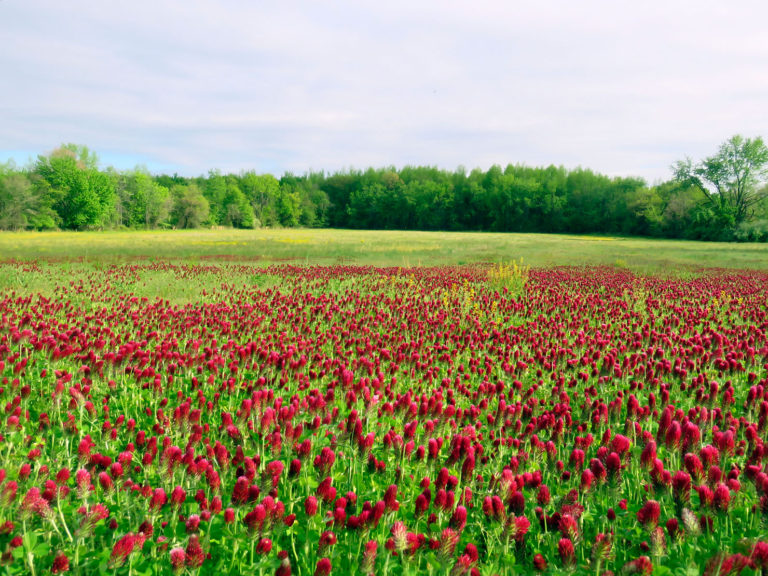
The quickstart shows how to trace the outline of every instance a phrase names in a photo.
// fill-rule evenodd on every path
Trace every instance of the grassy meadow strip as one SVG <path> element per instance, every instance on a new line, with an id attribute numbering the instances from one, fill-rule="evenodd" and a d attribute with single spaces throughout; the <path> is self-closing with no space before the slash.
<path id="1" fill-rule="evenodd" d="M 354 264 L 407 267 L 465 265 L 481 262 L 499 264 L 521 259 L 535 267 L 592 265 L 627 267 L 636 271 L 666 272 L 704 268 L 768 269 L 768 244 L 741 244 L 592 236 L 529 234 L 327 230 L 307 229 L 271 229 L 241 230 L 226 229 L 222 230 L 191 230 L 100 232 L 0 232 L 0 260 L 69 261 L 128 263 L 143 260 L 181 260 L 202 264 L 209 262 L 289 262 L 297 264 Z"/>

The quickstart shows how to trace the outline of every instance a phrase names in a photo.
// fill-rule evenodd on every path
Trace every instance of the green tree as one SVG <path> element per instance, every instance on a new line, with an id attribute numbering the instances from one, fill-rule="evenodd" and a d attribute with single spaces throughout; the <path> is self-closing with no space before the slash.
<path id="1" fill-rule="evenodd" d="M 569 173 L 566 181 L 567 197 L 567 205 L 565 209 L 567 221 L 567 231 L 577 233 L 597 233 L 609 231 L 610 217 L 606 208 L 611 200 L 611 179 L 587 169 L 578 168 Z"/>
<path id="2" fill-rule="evenodd" d="M 253 228 L 255 219 L 253 209 L 251 205 L 239 186 L 238 179 L 232 176 L 226 176 L 226 187 L 223 199 L 222 197 L 223 207 L 221 215 L 220 223 L 237 228 Z"/>
<path id="3" fill-rule="evenodd" d="M 61 144 L 58 150 L 59 153 L 68 154 L 77 159 L 78 164 L 83 168 L 89 170 L 98 170 L 99 159 L 97 154 L 84 145 L 80 145 L 72 143 Z"/>
<path id="4" fill-rule="evenodd" d="M 564 230 L 563 213 L 566 202 L 566 193 L 567 171 L 563 166 L 557 167 L 550 165 L 546 169 L 542 169 L 540 173 L 542 180 L 541 193 L 544 197 L 540 201 L 541 205 L 541 220 L 536 229 L 543 232 L 560 232 Z"/>
<path id="5" fill-rule="evenodd" d="M 33 202 L 32 193 L 32 187 L 28 179 L 20 174 L 16 173 L 0 177 L 0 229 L 9 230 L 21 230 L 27 228 L 29 211 Z"/>
<path id="6" fill-rule="evenodd" d="M 422 230 L 448 230 L 451 226 L 453 207 L 453 196 L 450 184 L 434 180 L 414 180 L 407 184 L 406 192 L 408 200 L 412 203 L 411 211 L 415 220 L 415 228 Z"/>
<path id="7" fill-rule="evenodd" d="M 768 185 L 765 185 L 761 191 L 762 200 L 754 206 L 754 216 L 750 221 L 742 223 L 737 229 L 735 233 L 737 239 L 744 241 L 755 241 L 768 242 Z"/>
<path id="8" fill-rule="evenodd" d="M 660 200 L 661 221 L 660 226 L 661 234 L 666 237 L 677 238 L 689 237 L 687 235 L 700 204 L 700 192 L 688 183 L 672 180 L 654 186 L 653 191 Z"/>
<path id="9" fill-rule="evenodd" d="M 752 216 L 754 207 L 765 197 L 766 189 L 761 187 L 768 177 L 768 148 L 760 137 L 752 139 L 735 135 L 721 145 L 717 153 L 697 163 L 688 158 L 677 162 L 673 167 L 675 178 L 680 181 L 690 183 L 700 191 L 711 213 L 720 224 L 732 222 L 735 227 Z"/>
<path id="10" fill-rule="evenodd" d="M 484 208 L 485 190 L 483 186 L 484 174 L 480 169 L 475 169 L 467 176 L 465 169 L 461 168 L 453 174 L 454 206 L 454 212 L 451 217 L 457 230 L 480 230 L 485 229 L 487 213 Z"/>
<path id="11" fill-rule="evenodd" d="M 626 212 L 626 219 L 622 226 L 621 233 L 644 236 L 656 236 L 660 234 L 662 223 L 662 201 L 655 190 L 643 186 L 633 189 L 627 190 L 624 197 Z"/>
<path id="12" fill-rule="evenodd" d="M 352 191 L 347 207 L 348 215 L 348 226 L 357 229 L 379 229 L 386 228 L 386 224 L 380 222 L 377 199 L 386 193 L 385 187 L 379 183 L 367 184 L 360 188 Z"/>
<path id="13" fill-rule="evenodd" d="M 163 175 L 165 174 L 155 175 L 153 178 L 156 183 L 169 189 L 169 190 L 175 185 L 187 185 L 190 183 L 190 179 L 182 176 L 179 176 L 176 172 L 172 175 Z"/>
<path id="14" fill-rule="evenodd" d="M 196 184 L 188 185 L 175 185 L 171 190 L 171 194 L 173 198 L 173 208 L 171 216 L 171 221 L 174 226 L 178 228 L 196 228 L 201 226 L 204 222 L 208 221 L 210 208 L 207 200 Z"/>
<path id="15" fill-rule="evenodd" d="M 301 198 L 297 190 L 290 186 L 281 186 L 276 205 L 276 214 L 278 223 L 285 227 L 296 227 L 300 224 L 301 206 Z"/>
<path id="16" fill-rule="evenodd" d="M 155 182 L 149 173 L 141 169 L 137 169 L 124 175 L 118 195 L 121 201 L 124 223 L 132 227 L 151 229 L 156 228 L 167 222 L 173 203 L 169 189 Z"/>
<path id="17" fill-rule="evenodd" d="M 328 215 L 327 215 L 330 204 L 326 193 L 321 189 L 315 186 L 312 186 L 302 191 L 301 200 L 301 204 L 300 225 L 308 227 L 322 227 L 327 226 Z"/>
<path id="18" fill-rule="evenodd" d="M 225 224 L 227 219 L 225 200 L 227 193 L 227 185 L 225 177 L 217 170 L 210 170 L 208 176 L 209 177 L 200 184 L 204 195 L 209 204 L 209 219 L 211 224 Z"/>
<path id="19" fill-rule="evenodd" d="M 48 156 L 39 156 L 33 171 L 47 182 L 52 206 L 60 219 L 62 227 L 69 229 L 80 229 L 101 227 L 105 226 L 113 215 L 116 197 L 115 180 L 107 174 L 96 169 L 97 159 L 86 147 L 69 144 L 56 149 Z"/>
<path id="20" fill-rule="evenodd" d="M 8 230 L 37 229 L 50 229 L 56 227 L 55 215 L 49 206 L 45 205 L 43 199 L 26 174 L 19 172 L 4 173 L 0 172 L 0 229 Z"/>
<path id="21" fill-rule="evenodd" d="M 294 175 L 290 173 L 286 173 L 281 177 L 279 191 L 275 203 L 275 212 L 278 224 L 285 227 L 296 227 L 300 226 L 302 197 L 301 196 L 302 178 Z"/>
<path id="22" fill-rule="evenodd" d="M 353 171 L 349 172 L 341 172 L 335 173 L 324 179 L 321 184 L 321 188 L 325 193 L 329 203 L 326 216 L 328 226 L 338 228 L 351 228 L 350 219 L 348 210 L 350 199 L 353 191 L 361 186 L 360 173 Z"/>
<path id="23" fill-rule="evenodd" d="M 277 222 L 275 207 L 277 198 L 280 192 L 280 183 L 272 174 L 257 174 L 251 170 L 241 175 L 240 180 L 240 187 L 247 200 L 250 202 L 254 216 L 254 226 L 274 226 Z"/>
<path id="24" fill-rule="evenodd" d="M 388 170 L 379 174 L 380 181 L 375 184 L 378 188 L 374 193 L 375 215 L 376 222 L 374 227 L 380 229 L 412 229 L 416 227 L 417 214 L 413 192 L 400 176 L 394 170 Z"/>
<path id="25" fill-rule="evenodd" d="M 320 227 L 327 226 L 329 216 L 330 202 L 327 194 L 323 188 L 323 183 L 326 175 L 322 172 L 313 171 L 301 179 L 299 189 L 301 201 L 299 222 L 301 226 L 308 227 Z"/>

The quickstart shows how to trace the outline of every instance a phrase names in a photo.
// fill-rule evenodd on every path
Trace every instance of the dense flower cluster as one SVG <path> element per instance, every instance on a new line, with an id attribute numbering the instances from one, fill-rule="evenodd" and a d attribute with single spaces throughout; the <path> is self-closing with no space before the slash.
<path id="1" fill-rule="evenodd" d="M 56 287 L 49 293 L 0 294 L 0 395 L 4 408 L 0 434 L 0 555 L 9 574 L 64 572 L 275 574 L 529 573 L 534 571 L 650 574 L 656 565 L 715 574 L 768 570 L 768 338 L 768 274 L 707 271 L 684 279 L 639 276 L 612 269 L 532 269 L 525 291 L 513 293 L 488 283 L 482 267 L 395 269 L 278 266 L 246 269 L 256 280 L 252 285 L 228 284 L 229 267 L 160 264 L 115 266 L 64 279 L 48 268 Z M 143 279 L 158 274 L 188 283 L 202 276 L 220 278 L 222 285 L 202 302 L 177 305 L 130 295 Z M 14 267 L 43 273 L 33 264 L 3 264 L 0 271 Z"/>

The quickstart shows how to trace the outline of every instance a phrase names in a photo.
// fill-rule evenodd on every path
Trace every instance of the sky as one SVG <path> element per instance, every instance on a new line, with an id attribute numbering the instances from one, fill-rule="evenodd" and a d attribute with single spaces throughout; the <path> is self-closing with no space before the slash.
<path id="1" fill-rule="evenodd" d="M 215 168 L 227 173 L 251 170 L 276 174 L 418 165 L 471 169 L 510 164 L 580 166 L 614 176 L 639 176 L 651 183 L 671 178 L 670 165 L 683 157 L 704 158 L 733 134 L 768 137 L 768 1 L 485 0 L 333 1 L 185 0 L 0 0 L 0 161 L 14 159 L 20 166 L 66 142 L 86 145 L 100 156 L 102 165 L 124 170 L 140 164 L 155 172 L 197 176 Z"/>

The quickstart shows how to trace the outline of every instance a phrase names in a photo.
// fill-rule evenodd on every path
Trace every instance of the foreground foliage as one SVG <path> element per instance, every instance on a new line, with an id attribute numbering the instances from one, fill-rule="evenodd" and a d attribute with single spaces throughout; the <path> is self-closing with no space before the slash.
<path id="1" fill-rule="evenodd" d="M 183 266 L 164 264 L 115 266 L 68 278 L 30 263 L 0 264 L 0 274 L 51 274 L 51 291 L 28 294 L 6 292 L 0 301 L 0 393 L 5 409 L 0 458 L 0 552 L 6 573 L 233 574 L 436 574 L 621 573 L 761 573 L 768 564 L 768 475 L 766 471 L 768 274 L 714 271 L 683 279 L 638 276 L 617 269 L 525 269 L 524 281 L 510 268 L 431 268 Z M 195 302 L 178 304 L 131 295 L 158 272 L 182 284 L 215 285 Z"/>

